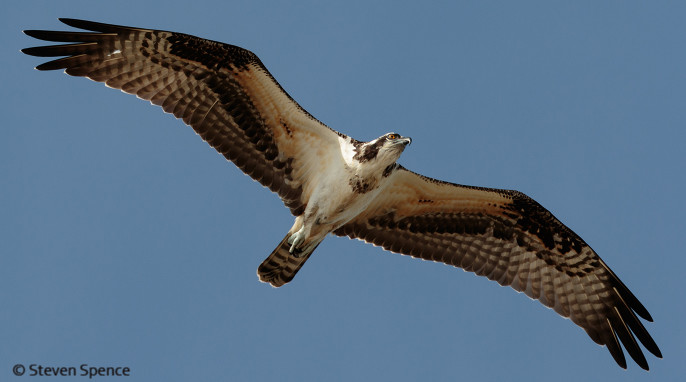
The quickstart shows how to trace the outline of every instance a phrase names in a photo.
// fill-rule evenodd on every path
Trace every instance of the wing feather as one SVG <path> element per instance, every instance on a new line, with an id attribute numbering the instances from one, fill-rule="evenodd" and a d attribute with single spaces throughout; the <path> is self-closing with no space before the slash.
<path id="1" fill-rule="evenodd" d="M 278 194 L 293 214 L 300 215 L 304 210 L 313 181 L 311 174 L 320 173 L 325 163 L 311 147 L 317 147 L 332 155 L 340 151 L 339 138 L 345 136 L 330 129 L 301 108 L 277 83 L 255 54 L 242 48 L 178 33 L 105 24 L 73 19 L 60 19 L 64 24 L 91 32 L 25 31 L 27 35 L 43 40 L 70 44 L 26 48 L 23 53 L 41 57 L 62 57 L 36 66 L 40 70 L 65 70 L 67 74 L 86 77 L 147 100 L 190 125 L 206 142 L 256 180 Z"/>
<path id="2" fill-rule="evenodd" d="M 335 234 L 363 240 L 394 252 L 453 265 L 513 288 L 544 304 L 583 328 L 596 343 L 607 346 L 619 366 L 627 367 L 619 341 L 640 367 L 649 369 L 634 334 L 647 350 L 661 358 L 660 350 L 636 315 L 652 321 L 646 309 L 588 245 L 577 235 L 531 198 L 517 191 L 490 189 L 458 185 L 427 178 L 400 167 L 390 175 L 382 198 L 377 198 L 365 212 L 337 230 Z"/>

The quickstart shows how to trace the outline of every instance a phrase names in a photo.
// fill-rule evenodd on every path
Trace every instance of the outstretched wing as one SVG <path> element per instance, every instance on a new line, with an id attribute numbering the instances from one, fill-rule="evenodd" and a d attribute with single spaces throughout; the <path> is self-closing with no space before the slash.
<path id="1" fill-rule="evenodd" d="M 364 213 L 337 230 L 335 234 L 363 240 L 394 252 L 452 265 L 488 278 L 527 294 L 583 328 L 596 343 L 606 346 L 619 365 L 626 368 L 626 362 L 620 345 L 620 341 L 635 361 L 644 369 L 648 370 L 648 364 L 634 336 L 654 355 L 661 357 L 660 350 L 635 314 L 652 322 L 649 312 L 590 247 L 578 236 L 538 203 L 521 192 L 463 186 L 435 180 L 413 173 L 401 167 L 390 175 L 388 189 Z"/>
<path id="2" fill-rule="evenodd" d="M 42 57 L 65 57 L 41 64 L 35 69 L 42 70 L 65 69 L 67 74 L 87 77 L 149 101 L 181 119 L 214 148 L 250 176 L 278 194 L 294 215 L 301 215 L 309 197 L 310 176 L 319 172 L 340 148 L 338 138 L 343 135 L 330 129 L 306 112 L 281 88 L 255 54 L 239 47 L 203 39 L 185 34 L 112 25 L 72 19 L 60 19 L 64 24 L 94 32 L 68 32 L 29 30 L 25 34 L 38 39 L 71 44 L 36 47 L 21 50 L 26 54 Z M 317 156 L 321 152 L 331 156 Z"/>

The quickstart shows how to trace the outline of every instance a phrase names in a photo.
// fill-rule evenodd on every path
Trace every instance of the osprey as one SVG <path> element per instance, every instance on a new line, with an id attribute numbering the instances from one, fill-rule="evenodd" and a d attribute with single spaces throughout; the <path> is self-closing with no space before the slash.
<path id="1" fill-rule="evenodd" d="M 648 311 L 587 243 L 533 199 L 518 191 L 466 186 L 428 178 L 403 168 L 396 162 L 411 139 L 392 132 L 364 143 L 328 128 L 297 104 L 279 85 L 255 54 L 239 47 L 179 33 L 127 27 L 70 19 L 60 19 L 64 24 L 92 32 L 73 32 L 29 30 L 24 33 L 40 40 L 69 43 L 23 49 L 25 54 L 42 57 L 63 57 L 37 66 L 38 70 L 64 69 L 68 75 L 87 77 L 156 104 L 191 126 L 202 139 L 258 182 L 277 194 L 295 217 L 294 224 L 276 248 L 258 268 L 259 279 L 277 288 L 291 281 L 322 240 L 329 234 L 359 239 L 397 253 L 453 265 L 521 291 L 583 328 L 595 343 L 606 346 L 620 367 L 627 368 L 620 342 L 640 367 L 648 370 L 648 364 L 635 337 L 654 355 L 661 358 L 661 351 L 637 317 L 653 321 Z"/>

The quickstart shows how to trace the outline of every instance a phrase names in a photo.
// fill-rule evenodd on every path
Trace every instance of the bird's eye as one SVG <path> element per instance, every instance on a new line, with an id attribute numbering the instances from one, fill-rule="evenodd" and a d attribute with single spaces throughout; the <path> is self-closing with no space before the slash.
<path id="1" fill-rule="evenodd" d="M 398 139 L 399 137 L 399 135 L 397 134 L 388 134 L 388 139 Z"/>

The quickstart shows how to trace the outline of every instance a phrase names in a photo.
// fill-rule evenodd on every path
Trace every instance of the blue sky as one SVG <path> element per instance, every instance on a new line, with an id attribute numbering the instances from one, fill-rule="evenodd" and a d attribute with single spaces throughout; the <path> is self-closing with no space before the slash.
<path id="1" fill-rule="evenodd" d="M 675 380 L 685 375 L 684 282 L 684 220 L 686 85 L 686 7 L 679 2 L 460 2 L 419 4 L 396 2 L 341 2 L 173 1 L 161 2 L 9 1 L 0 16 L 2 32 L 0 175 L 0 380 L 13 380 L 13 364 L 129 366 L 131 380 L 440 380 Z M 594 344 L 581 329 L 521 294 L 455 268 L 400 256 L 345 238 L 328 237 L 292 283 L 278 290 L 257 281 L 256 268 L 287 232 L 293 220 L 276 196 L 252 181 L 205 144 L 189 128 L 150 104 L 84 79 L 32 70 L 42 60 L 20 54 L 19 49 L 40 44 L 19 32 L 24 29 L 64 29 L 57 16 L 184 32 L 241 46 L 256 52 L 282 86 L 306 109 L 333 128 L 365 141 L 392 130 L 414 139 L 399 162 L 412 170 L 451 182 L 521 190 L 537 200 L 585 239 L 643 302 L 656 321 L 646 324 L 666 358 L 647 357 L 652 369 L 648 374 L 631 362 L 627 371 L 617 367 L 607 350 Z"/>

